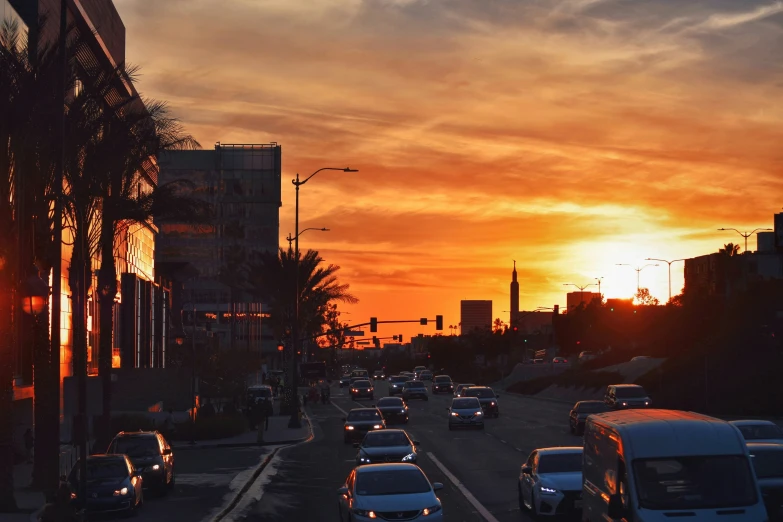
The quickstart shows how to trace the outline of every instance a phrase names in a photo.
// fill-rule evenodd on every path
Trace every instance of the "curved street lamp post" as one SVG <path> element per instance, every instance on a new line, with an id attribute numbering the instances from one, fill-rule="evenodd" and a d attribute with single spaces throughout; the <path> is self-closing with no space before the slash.
<path id="1" fill-rule="evenodd" d="M 647 258 L 644 260 L 653 261 L 657 261 L 667 263 L 668 267 L 668 280 L 669 302 L 672 296 L 671 293 L 671 264 L 680 261 L 685 261 L 685 259 L 677 259 L 669 261 L 668 260 L 652 258 Z"/>
<path id="2" fill-rule="evenodd" d="M 640 289 L 640 274 L 642 270 L 648 267 L 655 266 L 660 266 L 657 264 L 649 264 L 639 267 L 634 267 L 633 265 L 624 263 L 619 263 L 615 265 L 618 266 L 628 266 L 634 269 L 637 273 L 637 293 Z"/>
<path id="3" fill-rule="evenodd" d="M 757 228 L 750 232 L 742 232 L 735 228 L 719 228 L 718 231 L 734 231 L 744 238 L 744 244 L 745 248 L 743 253 L 748 251 L 747 244 L 748 238 L 754 234 L 761 231 L 774 231 L 770 228 Z"/>

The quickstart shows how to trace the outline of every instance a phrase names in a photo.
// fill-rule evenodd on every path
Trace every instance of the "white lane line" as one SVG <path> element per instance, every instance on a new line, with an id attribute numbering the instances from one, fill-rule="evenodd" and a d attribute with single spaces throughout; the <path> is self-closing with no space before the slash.
<path id="1" fill-rule="evenodd" d="M 347 417 L 348 413 L 337 405 L 336 403 L 332 402 L 330 402 L 334 407 L 340 411 L 343 415 Z"/>
<path id="2" fill-rule="evenodd" d="M 506 444 L 506 441 L 502 439 L 498 439 L 500 442 Z"/>
<path id="3" fill-rule="evenodd" d="M 519 448 L 515 447 L 514 449 L 519 452 L 521 452 L 523 451 Z"/>
<path id="4" fill-rule="evenodd" d="M 487 436 L 494 437 L 494 435 L 490 433 L 485 431 L 484 434 Z"/>
<path id="5" fill-rule="evenodd" d="M 431 452 L 427 452 L 427 455 L 432 461 L 464 496 L 487 522 L 499 522 L 470 492 Z"/>

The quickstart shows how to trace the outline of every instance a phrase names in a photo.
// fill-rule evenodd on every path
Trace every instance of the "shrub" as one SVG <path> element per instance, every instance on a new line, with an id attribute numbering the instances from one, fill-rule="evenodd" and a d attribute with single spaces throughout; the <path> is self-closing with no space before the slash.
<path id="1" fill-rule="evenodd" d="M 241 414 L 238 413 L 234 414 L 217 414 L 214 416 L 206 418 L 198 418 L 195 425 L 194 440 L 213 440 L 232 437 L 242 434 L 248 430 L 248 426 L 247 419 Z M 170 438 L 173 440 L 189 440 L 194 426 L 188 421 L 183 423 L 176 423 L 175 429 Z"/>

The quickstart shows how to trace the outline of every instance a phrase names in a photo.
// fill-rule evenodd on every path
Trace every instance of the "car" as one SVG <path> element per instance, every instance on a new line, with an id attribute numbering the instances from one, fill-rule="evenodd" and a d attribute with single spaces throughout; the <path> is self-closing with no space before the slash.
<path id="1" fill-rule="evenodd" d="M 268 385 L 252 385 L 247 388 L 247 403 L 253 403 L 259 400 L 274 400 L 274 395 L 272 387 Z"/>
<path id="2" fill-rule="evenodd" d="M 571 410 L 569 414 L 569 427 L 571 432 L 578 435 L 583 433 L 586 419 L 590 414 L 601 413 L 610 411 L 609 407 L 602 401 L 596 400 L 578 401 Z"/>
<path id="3" fill-rule="evenodd" d="M 461 397 L 462 390 L 468 387 L 476 386 L 475 384 L 469 383 L 465 383 L 463 384 L 458 384 L 455 389 L 454 392 L 454 397 Z"/>
<path id="4" fill-rule="evenodd" d="M 373 380 L 384 379 L 385 377 L 384 371 L 382 370 L 375 370 L 373 374 Z"/>
<path id="5" fill-rule="evenodd" d="M 412 373 L 416 374 L 417 375 L 422 371 L 423 371 L 427 369 L 426 366 L 415 366 Z"/>
<path id="6" fill-rule="evenodd" d="M 451 378 L 447 375 L 438 375 L 433 378 L 431 387 L 431 391 L 433 395 L 441 392 L 449 393 L 453 393 L 454 389 L 454 384 Z"/>
<path id="7" fill-rule="evenodd" d="M 479 399 L 475 397 L 464 397 L 462 398 L 453 398 L 451 406 L 446 408 L 448 412 L 448 425 L 450 431 L 457 427 L 476 427 L 480 429 L 484 429 L 484 414 Z"/>
<path id="8" fill-rule="evenodd" d="M 529 511 L 535 517 L 541 515 L 570 515 L 582 509 L 582 461 L 583 449 L 579 447 L 553 447 L 536 449 L 529 456 L 526 462 L 521 467 L 518 483 L 519 506 L 521 511 Z"/>
<path id="9" fill-rule="evenodd" d="M 422 370 L 419 375 L 419 379 L 423 381 L 432 381 L 433 377 L 433 375 L 431 371 L 427 370 Z"/>
<path id="10" fill-rule="evenodd" d="M 388 397 L 377 400 L 376 407 L 380 412 L 387 424 L 395 422 L 404 423 L 408 423 L 409 417 L 408 407 L 402 399 L 397 397 Z"/>
<path id="11" fill-rule="evenodd" d="M 409 378 L 409 380 L 416 380 L 416 376 L 414 372 L 412 372 L 402 371 L 401 373 L 400 371 L 400 376 L 405 376 Z"/>
<path id="12" fill-rule="evenodd" d="M 414 380 L 405 382 L 403 387 L 402 394 L 404 400 L 407 401 L 414 398 L 419 398 L 428 401 L 427 389 L 423 382 Z"/>
<path id="13" fill-rule="evenodd" d="M 140 431 L 136 432 L 121 432 L 117 434 L 109 445 L 106 454 L 126 454 L 130 459 L 135 469 L 142 473 L 144 486 L 153 489 L 162 494 L 173 488 L 175 481 L 174 454 L 171 447 L 161 433 L 155 431 Z"/>
<path id="14" fill-rule="evenodd" d="M 639 408 L 648 408 L 652 407 L 652 401 L 642 386 L 631 384 L 617 384 L 608 386 L 605 392 L 604 399 L 605 404 L 612 410 Z"/>
<path id="15" fill-rule="evenodd" d="M 350 385 L 351 378 L 350 374 L 345 374 L 341 376 L 339 380 L 339 384 L 340 388 L 346 387 Z"/>
<path id="16" fill-rule="evenodd" d="M 775 521 L 783 520 L 783 444 L 748 442 L 747 445 L 754 469 L 770 520 Z"/>
<path id="17" fill-rule="evenodd" d="M 369 431 L 386 429 L 386 424 L 379 409 L 374 408 L 355 408 L 351 410 L 346 418 L 343 418 L 344 424 L 344 443 L 362 440 Z"/>
<path id="18" fill-rule="evenodd" d="M 353 399 L 365 398 L 374 399 L 374 388 L 372 384 L 369 380 L 358 380 L 353 382 L 350 389 L 350 394 Z"/>
<path id="19" fill-rule="evenodd" d="M 351 372 L 351 378 L 359 378 L 367 380 L 371 379 L 370 378 L 368 371 L 363 369 L 356 369 Z"/>
<path id="20" fill-rule="evenodd" d="M 144 504 L 143 490 L 143 478 L 140 471 L 136 470 L 131 461 L 126 455 L 113 455 L 99 454 L 87 456 L 86 465 L 87 470 L 86 483 L 87 499 L 79 499 L 81 459 L 77 461 L 67 478 L 66 482 L 71 493 L 71 503 L 76 508 L 84 508 L 88 514 L 103 513 L 124 513 L 134 515 Z"/>
<path id="21" fill-rule="evenodd" d="M 462 397 L 476 397 L 480 402 L 485 415 L 489 417 L 499 417 L 499 406 L 498 401 L 499 395 L 495 394 L 494 390 L 488 387 L 482 386 L 474 386 L 466 388 L 462 392 Z"/>
<path id="22" fill-rule="evenodd" d="M 568 363 L 568 359 L 564 357 L 555 357 L 552 359 L 552 363 L 555 364 L 563 364 Z"/>
<path id="23" fill-rule="evenodd" d="M 748 442 L 762 442 L 783 443 L 783 429 L 772 421 L 764 420 L 737 420 L 729 422 L 738 428 L 742 434 L 743 438 Z"/>
<path id="24" fill-rule="evenodd" d="M 588 351 L 581 351 L 578 357 L 579 362 L 587 362 L 595 359 L 597 356 L 594 352 Z"/>
<path id="25" fill-rule="evenodd" d="M 389 396 L 395 395 L 399 393 L 401 394 L 403 389 L 404 383 L 412 380 L 410 377 L 402 375 L 398 375 L 390 377 L 389 388 Z"/>
<path id="26" fill-rule="evenodd" d="M 373 464 L 357 467 L 350 473 L 343 486 L 338 489 L 338 507 L 341 522 L 371 522 L 375 520 L 398 520 L 428 522 L 440 522 L 444 521 L 442 505 L 435 492 L 443 488 L 442 483 L 431 483 L 424 473 L 418 466 L 408 463 Z"/>
<path id="27" fill-rule="evenodd" d="M 402 462 L 417 463 L 417 449 L 418 441 L 413 441 L 404 430 L 396 429 L 386 429 L 367 433 L 362 442 L 353 444 L 359 450 L 356 457 L 356 466 L 377 463 Z"/>

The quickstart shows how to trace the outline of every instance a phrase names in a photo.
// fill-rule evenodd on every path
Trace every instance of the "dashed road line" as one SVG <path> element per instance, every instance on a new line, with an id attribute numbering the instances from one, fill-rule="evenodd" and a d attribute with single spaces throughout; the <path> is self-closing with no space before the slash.
<path id="1" fill-rule="evenodd" d="M 335 403 L 330 401 L 331 404 L 337 409 L 345 416 L 347 417 L 348 413 L 340 407 Z"/>
<path id="2" fill-rule="evenodd" d="M 431 452 L 427 452 L 427 455 L 430 459 L 463 495 L 487 522 L 499 522 L 473 495 L 459 480 L 456 476 L 449 471 Z"/>
<path id="3" fill-rule="evenodd" d="M 506 444 L 506 441 L 502 439 L 498 439 L 500 442 Z"/>
<path id="4" fill-rule="evenodd" d="M 514 449 L 519 452 L 522 452 L 523 450 L 519 448 L 515 447 Z"/>

